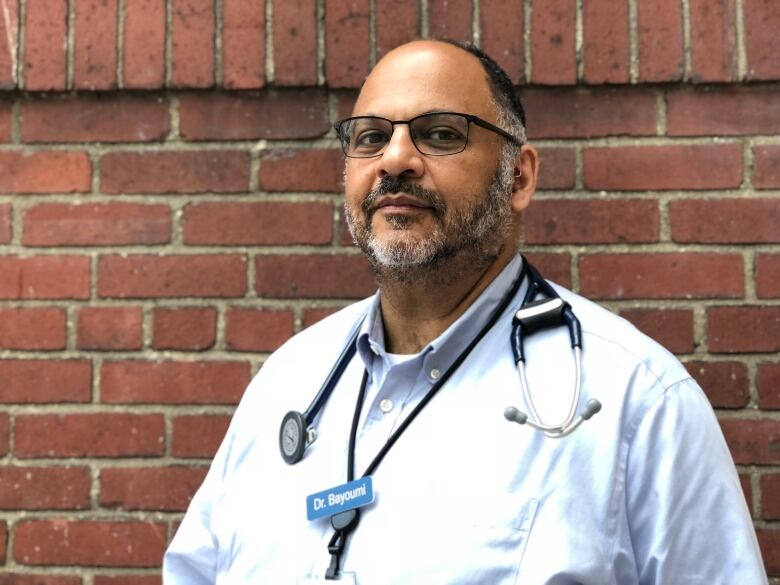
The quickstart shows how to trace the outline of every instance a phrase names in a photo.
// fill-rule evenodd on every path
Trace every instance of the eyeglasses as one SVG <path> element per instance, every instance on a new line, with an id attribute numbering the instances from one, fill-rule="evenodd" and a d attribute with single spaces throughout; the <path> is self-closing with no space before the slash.
<path id="1" fill-rule="evenodd" d="M 417 116 L 408 120 L 391 120 L 374 116 L 365 116 L 351 117 L 337 122 L 335 126 L 345 155 L 352 158 L 369 158 L 381 155 L 391 138 L 396 124 L 405 124 L 409 126 L 412 142 L 421 154 L 435 156 L 450 155 L 460 153 L 466 148 L 470 124 L 474 124 L 491 131 L 518 145 L 522 144 L 519 140 L 504 130 L 474 115 L 451 112 L 434 112 Z"/>

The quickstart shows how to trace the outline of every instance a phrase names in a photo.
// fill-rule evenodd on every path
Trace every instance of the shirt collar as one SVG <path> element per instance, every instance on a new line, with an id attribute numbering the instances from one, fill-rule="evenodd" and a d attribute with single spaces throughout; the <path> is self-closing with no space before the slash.
<path id="1" fill-rule="evenodd" d="M 457 320 L 438 337 L 430 342 L 420 353 L 426 360 L 435 358 L 436 366 L 442 372 L 447 370 L 487 321 L 493 310 L 504 296 L 523 266 L 523 258 L 518 254 L 493 280 L 488 286 Z M 374 358 L 378 356 L 384 359 L 386 351 L 383 322 L 381 314 L 380 293 L 378 292 L 372 300 L 357 339 L 357 349 L 367 369 L 371 371 Z"/>

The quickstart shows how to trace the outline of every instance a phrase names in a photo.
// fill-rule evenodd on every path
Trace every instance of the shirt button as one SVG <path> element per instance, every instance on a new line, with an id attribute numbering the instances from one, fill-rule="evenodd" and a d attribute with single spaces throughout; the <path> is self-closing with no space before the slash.
<path id="1" fill-rule="evenodd" d="M 434 380 L 438 380 L 441 376 L 441 371 L 435 368 L 430 371 L 430 377 Z"/>
<path id="2" fill-rule="evenodd" d="M 393 403 L 391 400 L 387 399 L 382 399 L 379 405 L 381 411 L 386 414 L 390 412 L 393 408 Z"/>

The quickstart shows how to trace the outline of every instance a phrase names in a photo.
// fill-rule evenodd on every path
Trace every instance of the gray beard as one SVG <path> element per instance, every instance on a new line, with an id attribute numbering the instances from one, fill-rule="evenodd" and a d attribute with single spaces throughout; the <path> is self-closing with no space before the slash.
<path id="1" fill-rule="evenodd" d="M 368 258 L 379 282 L 385 284 L 426 284 L 442 286 L 458 281 L 466 274 L 486 269 L 503 251 L 510 228 L 514 153 L 504 151 L 496 172 L 493 176 L 484 199 L 463 210 L 451 210 L 436 192 L 425 189 L 395 177 L 383 179 L 375 190 L 370 192 L 362 204 L 360 216 L 345 205 L 345 215 L 350 232 L 355 242 Z M 400 192 L 410 194 L 428 205 L 437 226 L 421 239 L 404 237 L 404 233 L 419 219 L 403 215 L 390 215 L 385 218 L 398 237 L 382 242 L 370 229 L 376 202 L 383 195 Z"/>

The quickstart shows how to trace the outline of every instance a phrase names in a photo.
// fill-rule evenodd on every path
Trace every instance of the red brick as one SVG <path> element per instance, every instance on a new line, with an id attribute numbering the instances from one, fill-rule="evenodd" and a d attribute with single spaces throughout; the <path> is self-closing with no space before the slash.
<path id="1" fill-rule="evenodd" d="M 88 402 L 91 398 L 91 379 L 92 373 L 91 362 L 87 360 L 49 360 L 5 359 L 0 361 L 0 380 L 3 380 L 2 395 L 0 395 L 0 403 L 29 403 Z"/>
<path id="2" fill-rule="evenodd" d="M 68 0 L 37 0 L 26 5 L 25 21 L 24 82 L 25 89 L 32 91 L 66 90 L 67 58 L 67 22 Z"/>
<path id="3" fill-rule="evenodd" d="M 163 87 L 165 75 L 165 34 L 166 24 L 165 3 L 158 0 L 125 0 L 123 60 L 123 87 L 135 89 L 157 89 Z"/>
<path id="4" fill-rule="evenodd" d="M 645 0 L 637 3 L 639 79 L 645 82 L 659 82 L 678 81 L 682 78 L 684 61 L 683 52 L 683 31 L 682 4 L 677 0 Z"/>
<path id="5" fill-rule="evenodd" d="M 0 469 L 0 510 L 65 510 L 86 509 L 90 507 L 91 474 L 88 467 L 14 467 L 5 466 Z"/>
<path id="6" fill-rule="evenodd" d="M 175 457 L 189 458 L 196 457 L 210 458 L 214 456 L 226 433 L 230 422 L 230 416 L 208 415 L 189 415 L 173 417 L 173 428 L 171 454 Z"/>
<path id="7" fill-rule="evenodd" d="M 481 34 L 481 46 L 506 72 L 514 84 L 520 84 L 524 79 L 524 42 L 523 38 L 524 22 L 524 12 L 522 3 L 508 4 L 502 0 L 481 0 L 479 9 Z"/>
<path id="8" fill-rule="evenodd" d="M 753 147 L 754 161 L 754 165 L 753 186 L 758 189 L 767 189 L 780 188 L 780 145 L 767 145 Z"/>
<path id="9" fill-rule="evenodd" d="M 780 297 L 780 254 L 758 254 L 756 258 L 756 278 L 755 276 L 757 296 L 760 298 L 773 298 Z"/>
<path id="10" fill-rule="evenodd" d="M 780 363 L 765 363 L 759 365 L 757 383 L 759 395 L 759 406 L 763 409 L 780 409 Z"/>
<path id="11" fill-rule="evenodd" d="M 769 528 L 757 528 L 756 531 L 761 552 L 765 567 L 769 576 L 780 576 L 780 530 Z"/>
<path id="12" fill-rule="evenodd" d="M 55 193 L 88 192 L 91 188 L 91 163 L 86 153 L 69 151 L 0 151 L 0 193 L 37 193 L 44 194 Z"/>
<path id="13" fill-rule="evenodd" d="M 214 345 L 216 333 L 216 310 L 212 307 L 173 308 L 155 308 L 154 313 L 152 346 L 156 349 L 198 350 L 206 350 Z"/>
<path id="14" fill-rule="evenodd" d="M 162 585 L 161 576 L 159 575 L 96 575 L 93 581 L 94 585 Z"/>
<path id="15" fill-rule="evenodd" d="M 65 348 L 66 342 L 66 316 L 63 309 L 53 308 L 0 308 L 0 348 L 4 349 L 25 350 L 60 350 Z"/>
<path id="16" fill-rule="evenodd" d="M 751 80 L 775 80 L 780 79 L 780 63 L 777 56 L 780 51 L 780 44 L 777 33 L 780 28 L 780 5 L 774 0 L 745 0 L 743 11 L 745 23 L 745 46 L 747 58 L 747 77 Z"/>
<path id="17" fill-rule="evenodd" d="M 539 270 L 545 279 L 568 288 L 572 288 L 571 263 L 571 257 L 569 254 L 547 253 L 524 253 L 525 258 L 535 267 Z"/>
<path id="18" fill-rule="evenodd" d="M 137 350 L 142 348 L 142 326 L 143 316 L 141 307 L 83 307 L 78 312 L 77 348 L 88 350 Z"/>
<path id="19" fill-rule="evenodd" d="M 14 453 L 19 458 L 56 457 L 103 457 L 107 458 L 128 457 L 160 456 L 164 453 L 164 416 L 156 414 L 134 414 L 103 412 L 101 413 L 57 415 L 16 415 Z"/>
<path id="20" fill-rule="evenodd" d="M 748 506 L 749 512 L 752 518 L 754 516 L 754 508 L 752 500 L 752 489 L 750 481 L 750 476 L 746 474 L 739 474 L 740 483 L 743 491 L 743 495 Z"/>
<path id="21" fill-rule="evenodd" d="M 112 194 L 117 193 L 139 194 L 144 193 L 194 193 L 213 192 L 218 193 L 247 191 L 249 187 L 249 156 L 248 152 L 232 151 L 177 151 L 173 152 L 117 152 L 104 155 L 101 160 L 101 192 Z"/>
<path id="22" fill-rule="evenodd" d="M 780 242 L 780 199 L 755 199 L 742 198 L 736 199 L 701 200 L 680 200 L 671 202 L 670 213 L 673 240 L 679 242 L 716 243 L 773 243 Z"/>
<path id="23" fill-rule="evenodd" d="M 556 148 L 539 148 L 538 150 L 540 161 L 540 173 L 538 177 L 537 188 L 541 190 L 550 189 L 568 190 L 574 188 L 576 175 L 576 155 L 574 149 L 564 148 Z"/>
<path id="24" fill-rule="evenodd" d="M 287 244 L 330 244 L 332 237 L 332 220 L 333 210 L 330 203 L 308 202 L 293 203 L 281 202 L 260 202 L 256 203 L 209 203 L 188 205 L 184 211 L 184 240 L 185 244 L 250 245 Z"/>
<path id="25" fill-rule="evenodd" d="M 24 257 L 0 256 L 0 299 L 87 299 L 90 295 L 90 258 L 81 256 L 42 256 Z"/>
<path id="26" fill-rule="evenodd" d="M 326 78 L 328 86 L 332 88 L 349 87 L 353 88 L 360 87 L 369 71 L 369 0 L 325 0 L 325 10 Z"/>
<path id="27" fill-rule="evenodd" d="M 11 205 L 7 203 L 3 204 L 0 204 L 0 244 L 6 244 L 11 241 Z"/>
<path id="28" fill-rule="evenodd" d="M 240 297 L 246 293 L 246 257 L 237 255 L 183 255 L 153 256 L 139 255 L 123 257 L 116 255 L 100 257 L 99 264 L 98 296 L 102 297 L 129 298 L 228 297 Z"/>
<path id="29" fill-rule="evenodd" d="M 8 540 L 8 534 L 7 525 L 3 520 L 0 524 L 0 562 L 4 563 L 6 562 L 7 554 L 6 552 Z M 0 575 L 0 580 L 4 579 Z"/>
<path id="30" fill-rule="evenodd" d="M 5 142 L 10 142 L 11 138 L 13 103 L 9 101 L 0 100 L 0 143 Z M 3 41 L 0 38 L 0 43 Z M 1 55 L 0 59 L 2 59 Z"/>
<path id="31" fill-rule="evenodd" d="M 251 374 L 249 364 L 245 362 L 211 361 L 197 362 L 182 362 L 168 361 L 156 362 L 134 361 L 108 361 L 103 363 L 101 371 L 101 400 L 105 403 L 115 403 L 132 404 L 136 403 L 177 404 L 193 403 L 202 404 L 232 404 L 238 401 L 249 383 Z"/>
<path id="32" fill-rule="evenodd" d="M 9 451 L 9 437 L 10 423 L 8 413 L 0 413 L 0 456 L 5 456 Z M 0 547 L 0 552 L 2 551 L 2 547 Z"/>
<path id="33" fill-rule="evenodd" d="M 161 99 L 117 94 L 98 98 L 91 96 L 53 96 L 46 99 L 33 99 L 22 102 L 21 113 L 21 139 L 30 143 L 41 142 L 134 142 L 157 141 L 164 139 L 169 130 L 168 103 Z"/>
<path id="34" fill-rule="evenodd" d="M 638 329 L 658 342 L 671 352 L 679 354 L 691 353 L 694 348 L 693 314 L 691 310 L 677 309 L 624 309 L 619 314 L 634 324 Z"/>
<path id="35" fill-rule="evenodd" d="M 256 278 L 256 293 L 261 296 L 284 298 L 322 297 L 327 298 L 359 298 L 373 294 L 377 288 L 368 263 L 362 256 L 354 255 L 258 255 L 255 260 Z"/>
<path id="36" fill-rule="evenodd" d="M 4 13 L 3 24 L 0 35 L 0 89 L 4 90 L 13 89 L 17 87 L 16 70 L 17 66 L 16 57 L 18 56 L 19 18 L 19 6 L 18 2 L 6 2 L 4 5 Z"/>
<path id="37" fill-rule="evenodd" d="M 580 88 L 564 91 L 549 89 L 527 90 L 523 92 L 524 105 L 527 112 L 529 137 L 537 139 L 544 138 L 563 138 L 598 137 L 618 135 L 635 136 L 648 136 L 656 134 L 656 96 L 646 89 Z"/>
<path id="38" fill-rule="evenodd" d="M 736 46 L 736 17 L 735 0 L 690 0 L 691 72 L 691 79 L 695 82 L 730 81 L 735 78 L 737 53 Z"/>
<path id="39" fill-rule="evenodd" d="M 657 201 L 632 199 L 614 200 L 592 199 L 562 199 L 535 201 L 523 214 L 525 242 L 530 244 L 581 243 L 654 242 L 658 241 L 660 216 Z"/>
<path id="40" fill-rule="evenodd" d="M 584 152 L 584 180 L 586 188 L 594 190 L 668 190 L 687 189 L 696 190 L 738 188 L 742 182 L 742 148 L 737 144 L 718 145 L 687 145 L 598 148 L 586 148 Z"/>
<path id="41" fill-rule="evenodd" d="M 316 89 L 294 90 L 266 90 L 259 96 L 233 95 L 195 95 L 183 96 L 180 100 L 180 135 L 187 140 L 293 139 L 320 137 L 331 129 L 327 109 L 327 99 L 324 93 Z"/>
<path id="42" fill-rule="evenodd" d="M 265 79 L 265 10 L 263 2 L 248 2 L 244 0 L 223 0 L 222 43 L 223 85 L 230 89 L 251 89 L 263 86 Z"/>
<path id="43" fill-rule="evenodd" d="M 689 88 L 670 91 L 667 95 L 667 106 L 668 132 L 669 136 L 692 136 L 774 134 L 780 125 L 780 92 L 774 88 L 749 87 L 735 88 L 731 87 L 719 88 L 708 87 L 704 88 Z"/>
<path id="44" fill-rule="evenodd" d="M 743 260 L 740 254 L 680 253 L 628 254 L 596 254 L 581 256 L 580 261 L 580 287 L 583 294 L 595 298 L 627 299 L 741 297 L 744 292 Z"/>
<path id="45" fill-rule="evenodd" d="M 312 308 L 304 310 L 303 319 L 303 329 L 307 328 L 339 310 L 340 309 L 335 307 L 333 308 Z"/>
<path id="46" fill-rule="evenodd" d="M 376 49 L 377 59 L 381 59 L 390 50 L 400 45 L 413 40 L 419 38 L 420 8 L 417 0 L 375 0 L 376 34 Z M 483 2 L 483 11 L 487 9 Z"/>
<path id="47" fill-rule="evenodd" d="M 749 383 L 746 365 L 740 362 L 716 362 L 692 361 L 685 364 L 687 370 L 703 389 L 712 405 L 717 408 L 743 408 L 749 400 Z"/>
<path id="48" fill-rule="evenodd" d="M 162 523 L 141 522 L 91 521 L 58 519 L 54 520 L 28 520 L 19 522 L 14 530 L 13 556 L 16 562 L 26 565 L 62 565 L 120 567 L 156 567 L 160 565 L 166 544 L 166 525 Z"/>
<path id="49" fill-rule="evenodd" d="M 276 149 L 265 151 L 262 159 L 259 178 L 261 191 L 312 191 L 343 192 L 342 177 L 344 166 L 344 156 L 341 150 L 331 149 Z"/>
<path id="50" fill-rule="evenodd" d="M 148 510 L 185 511 L 193 495 L 205 477 L 207 469 L 179 467 L 153 467 L 151 468 L 126 468 L 104 469 L 100 471 L 100 504 L 105 507 L 127 510 Z"/>
<path id="51" fill-rule="evenodd" d="M 472 0 L 428 0 L 428 7 L 429 37 L 446 38 L 461 41 L 472 41 Z"/>
<path id="52" fill-rule="evenodd" d="M 273 4 L 274 81 L 276 85 L 313 86 L 317 84 L 317 35 L 316 0 L 299 0 L 295 2 L 276 0 Z M 377 20 L 381 14 L 377 9 Z"/>
<path id="53" fill-rule="evenodd" d="M 775 352 L 780 351 L 780 307 L 772 306 L 731 306 L 727 307 L 711 307 L 707 309 L 709 351 L 718 353 L 767 352 Z"/>
<path id="54" fill-rule="evenodd" d="M 117 0 L 76 0 L 75 5 L 74 49 L 73 64 L 74 85 L 76 89 L 105 90 L 116 88 L 117 20 Z"/>
<path id="55" fill-rule="evenodd" d="M 568 85 L 576 83 L 577 75 L 576 48 L 576 0 L 532 0 L 533 9 L 532 14 L 531 40 L 532 62 L 532 81 L 537 84 Z M 557 114 L 563 114 L 566 110 L 561 110 Z"/>
<path id="56" fill-rule="evenodd" d="M 780 421 L 773 420 L 747 419 L 737 418 L 739 419 L 720 419 L 720 424 L 736 464 L 777 465 L 780 460 Z"/>
<path id="57" fill-rule="evenodd" d="M 292 312 L 275 310 L 261 310 L 237 308 L 232 308 L 227 311 L 226 337 L 227 347 L 232 350 L 246 351 L 270 352 L 277 349 L 292 336 L 294 321 Z"/>
<path id="58" fill-rule="evenodd" d="M 629 25 L 628 0 L 590 0 L 583 4 L 583 42 L 584 78 L 587 83 L 625 83 L 629 81 Z"/>
<path id="59" fill-rule="evenodd" d="M 145 205 L 128 203 L 82 204 L 77 205 L 54 203 L 36 205 L 25 212 L 22 241 L 25 246 L 53 246 L 126 245 L 137 244 L 148 245 L 169 243 L 171 235 L 171 212 L 169 207 L 164 205 Z"/>
<path id="60" fill-rule="evenodd" d="M 213 0 L 172 0 L 171 86 L 203 88 L 210 87 L 214 84 L 214 66 L 215 4 Z"/>
<path id="61" fill-rule="evenodd" d="M 340 120 L 352 116 L 354 108 L 354 106 L 358 96 L 358 90 L 342 90 L 340 91 L 333 91 L 332 93 L 337 99 L 337 119 Z"/>
<path id="62" fill-rule="evenodd" d="M 18 573 L 6 573 L 0 576 L 0 585 L 82 585 L 82 581 L 81 577 L 71 576 L 45 575 L 40 574 Z M 0 551 L 0 560 L 2 560 L 2 554 Z"/>
<path id="63" fill-rule="evenodd" d="M 761 475 L 761 489 L 762 517 L 767 520 L 776 520 L 780 519 L 780 474 L 775 473 Z"/>

